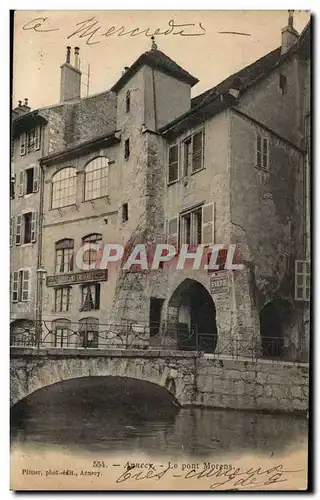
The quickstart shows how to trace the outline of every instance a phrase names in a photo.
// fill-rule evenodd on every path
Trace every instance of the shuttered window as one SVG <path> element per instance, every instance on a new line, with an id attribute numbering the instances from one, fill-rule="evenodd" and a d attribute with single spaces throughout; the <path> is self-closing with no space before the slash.
<path id="1" fill-rule="evenodd" d="M 206 245 L 214 244 L 215 216 L 215 207 L 214 203 L 209 203 L 202 206 L 202 243 Z"/>
<path id="2" fill-rule="evenodd" d="M 179 178 L 179 170 L 178 172 L 179 166 L 178 155 L 179 149 L 178 144 L 176 144 L 169 147 L 168 171 L 168 183 L 172 183 L 178 180 Z"/>
<path id="3" fill-rule="evenodd" d="M 174 217 L 167 220 L 167 243 L 174 245 L 177 249 L 178 245 L 179 227 L 179 217 Z"/>

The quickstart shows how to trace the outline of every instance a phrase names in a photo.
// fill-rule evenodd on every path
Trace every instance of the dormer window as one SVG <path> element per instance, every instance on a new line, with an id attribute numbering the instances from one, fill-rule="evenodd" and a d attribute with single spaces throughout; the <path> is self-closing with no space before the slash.
<path id="1" fill-rule="evenodd" d="M 27 132 L 23 132 L 20 136 L 20 155 L 24 155 L 27 153 L 29 153 L 40 149 L 40 127 L 35 127 L 37 128 L 32 129 Z"/>
<path id="2" fill-rule="evenodd" d="M 130 93 L 129 89 L 126 93 L 125 103 L 125 107 L 126 113 L 129 113 L 130 111 Z"/>

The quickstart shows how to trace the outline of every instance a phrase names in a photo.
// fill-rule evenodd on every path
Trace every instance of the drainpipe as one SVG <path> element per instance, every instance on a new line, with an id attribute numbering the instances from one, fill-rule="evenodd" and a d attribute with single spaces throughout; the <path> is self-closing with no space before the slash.
<path id="1" fill-rule="evenodd" d="M 42 310 L 43 282 L 45 271 L 42 267 L 42 256 L 43 252 L 42 248 L 43 220 L 44 184 L 44 169 L 39 160 L 39 172 L 40 176 L 39 191 L 40 196 L 39 205 L 38 230 L 38 235 L 37 242 L 38 240 L 37 263 L 37 272 L 36 305 L 36 343 L 38 348 L 42 338 Z M 43 136 L 41 150 L 41 157 L 44 156 L 44 151 L 45 135 L 43 131 Z"/>

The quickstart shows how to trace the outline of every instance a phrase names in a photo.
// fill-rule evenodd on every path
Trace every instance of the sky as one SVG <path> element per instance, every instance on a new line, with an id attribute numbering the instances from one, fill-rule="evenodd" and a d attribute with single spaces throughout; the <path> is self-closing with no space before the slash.
<path id="1" fill-rule="evenodd" d="M 119 78 L 125 66 L 129 66 L 144 52 L 151 48 L 151 34 L 158 30 L 155 38 L 158 48 L 201 81 L 191 89 L 193 97 L 214 86 L 225 78 L 261 57 L 281 44 L 281 29 L 287 24 L 288 12 L 284 10 L 274 11 L 131 11 L 60 11 L 21 11 L 15 11 L 14 34 L 13 87 L 13 107 L 17 106 L 19 100 L 27 98 L 32 109 L 59 103 L 60 81 L 60 66 L 65 60 L 66 46 L 80 47 L 80 55 L 82 75 L 82 96 L 86 96 L 88 91 L 88 67 L 90 63 L 89 95 L 101 92 L 110 88 Z M 300 34 L 309 19 L 309 11 L 294 11 L 294 26 Z M 84 36 L 89 24 L 94 34 Z M 129 36 L 133 29 L 135 36 Z M 234 32 L 242 34 L 231 34 L 226 32 Z M 145 30 L 150 29 L 147 37 Z"/>

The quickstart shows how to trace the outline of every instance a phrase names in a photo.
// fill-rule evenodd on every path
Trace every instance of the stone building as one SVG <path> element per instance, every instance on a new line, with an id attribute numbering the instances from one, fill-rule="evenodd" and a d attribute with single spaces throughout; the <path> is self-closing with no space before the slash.
<path id="1" fill-rule="evenodd" d="M 310 25 L 300 36 L 293 27 L 293 17 L 289 15 L 288 25 L 283 29 L 281 46 L 192 100 L 191 89 L 199 81 L 160 50 L 155 43 L 130 66 L 108 92 L 72 103 L 64 114 L 64 146 L 43 154 L 41 161 L 43 177 L 41 234 L 43 243 L 39 263 L 47 273 L 46 283 L 41 285 L 42 316 L 47 326 L 43 333 L 47 342 L 56 345 L 107 346 L 131 322 L 140 327 L 139 341 L 156 346 L 164 342 L 185 349 L 195 348 L 200 343 L 203 350 L 247 354 L 253 351 L 269 356 L 295 356 L 305 350 L 309 289 L 308 275 L 309 245 L 308 202 L 310 155 L 306 153 L 306 124 L 310 115 L 309 98 Z M 242 270 L 224 270 L 225 250 L 219 252 L 220 270 L 213 273 L 201 266 L 198 270 L 192 269 L 192 259 L 181 271 L 168 262 L 156 270 L 123 269 L 120 264 L 85 272 L 76 265 L 76 252 L 85 242 L 122 243 L 128 251 L 138 244 L 171 243 L 178 249 L 184 244 L 194 247 L 202 243 L 207 249 L 213 244 L 236 245 L 236 257 L 243 265 Z M 96 254 L 88 252 L 86 258 L 89 264 L 96 259 Z M 93 110 L 94 98 L 99 101 Z"/>

